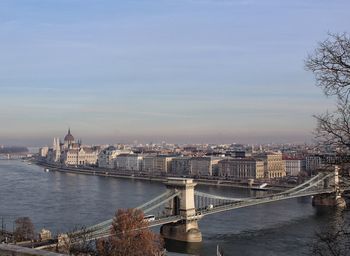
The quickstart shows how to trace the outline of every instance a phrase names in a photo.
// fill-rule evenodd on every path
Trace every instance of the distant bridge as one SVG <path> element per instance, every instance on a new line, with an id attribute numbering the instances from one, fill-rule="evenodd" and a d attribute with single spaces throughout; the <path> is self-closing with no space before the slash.
<path id="1" fill-rule="evenodd" d="M 15 160 L 24 159 L 28 158 L 28 153 L 0 153 L 0 160 Z"/>

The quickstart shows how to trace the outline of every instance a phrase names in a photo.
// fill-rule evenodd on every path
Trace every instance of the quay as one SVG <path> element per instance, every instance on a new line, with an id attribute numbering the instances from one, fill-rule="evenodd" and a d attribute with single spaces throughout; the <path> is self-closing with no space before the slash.
<path id="1" fill-rule="evenodd" d="M 75 167 L 59 166 L 42 162 L 34 161 L 35 164 L 44 168 L 47 168 L 51 171 L 56 171 L 66 173 L 70 173 L 88 175 L 116 178 L 131 179 L 158 182 L 162 183 L 166 182 L 168 178 L 174 176 L 160 176 L 144 175 L 125 173 L 119 173 L 114 170 L 95 168 L 88 168 Z M 270 185 L 262 189 L 257 185 L 249 185 L 246 183 L 238 183 L 230 180 L 218 179 L 209 179 L 193 178 L 197 185 L 211 186 L 230 187 L 237 188 L 258 190 L 265 191 L 270 191 L 279 192 L 290 188 L 294 186 L 276 185 Z"/>
<path id="2" fill-rule="evenodd" d="M 3 256 L 66 256 L 68 255 L 41 250 L 23 247 L 15 245 L 7 244 L 0 244 L 0 255 Z"/>

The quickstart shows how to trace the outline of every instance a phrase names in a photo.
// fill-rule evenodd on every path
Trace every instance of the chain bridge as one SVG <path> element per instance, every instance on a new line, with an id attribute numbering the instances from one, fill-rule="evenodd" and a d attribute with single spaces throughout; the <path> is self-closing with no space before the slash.
<path id="1" fill-rule="evenodd" d="M 155 218 L 148 220 L 150 227 L 161 226 L 161 233 L 165 239 L 169 239 L 187 242 L 202 242 L 202 236 L 197 222 L 202 218 L 208 215 L 240 208 L 295 198 L 309 196 L 313 196 L 313 204 L 318 205 L 329 205 L 333 206 L 346 204 L 341 195 L 344 190 L 340 188 L 340 184 L 337 166 L 334 170 L 320 173 L 303 183 L 295 187 L 279 193 L 269 194 L 263 196 L 244 198 L 236 198 L 224 197 L 201 192 L 195 190 L 196 183 L 192 179 L 174 178 L 170 178 L 165 182 L 166 190 L 164 193 L 145 203 L 137 207 L 146 214 L 154 214 Z M 97 239 L 107 237 L 111 235 L 111 229 L 113 218 L 85 229 L 84 233 L 88 232 L 90 239 Z M 73 234 L 78 237 L 84 231 L 79 231 Z"/>

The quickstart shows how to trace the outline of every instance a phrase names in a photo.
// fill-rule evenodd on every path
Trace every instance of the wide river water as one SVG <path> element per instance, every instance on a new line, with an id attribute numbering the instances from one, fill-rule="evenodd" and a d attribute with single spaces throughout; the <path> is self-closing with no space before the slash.
<path id="1" fill-rule="evenodd" d="M 7 230 L 12 230 L 14 221 L 17 217 L 26 216 L 31 218 L 38 232 L 43 227 L 50 229 L 53 233 L 69 231 L 75 227 L 88 226 L 112 218 L 116 209 L 136 207 L 165 191 L 165 187 L 162 183 L 125 179 L 121 179 L 56 172 L 44 172 L 44 168 L 18 161 L 0 160 L 0 217 L 4 220 Z M 341 218 L 339 212 L 333 209 L 312 207 L 310 198 L 300 198 L 250 207 L 207 216 L 199 222 L 203 237 L 203 242 L 200 248 L 196 249 L 196 254 L 206 256 L 216 255 L 216 245 L 219 244 L 223 249 L 226 255 L 307 255 L 317 231 L 331 229 Z M 253 196 L 254 192 L 244 189 L 239 189 L 224 187 L 216 187 L 196 186 L 199 191 L 230 197 L 244 197 Z M 181 251 L 186 249 L 175 244 L 175 250 Z M 344 216 L 350 217 L 347 211 Z"/>

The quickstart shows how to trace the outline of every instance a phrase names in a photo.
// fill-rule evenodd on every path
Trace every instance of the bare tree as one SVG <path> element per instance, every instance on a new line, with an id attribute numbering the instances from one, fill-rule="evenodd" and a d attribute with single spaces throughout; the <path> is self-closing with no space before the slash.
<path id="1" fill-rule="evenodd" d="M 306 69 L 312 71 L 315 75 L 317 85 L 322 88 L 326 96 L 332 96 L 336 98 L 336 110 L 329 112 L 315 116 L 318 122 L 316 130 L 316 135 L 319 142 L 322 146 L 331 147 L 343 156 L 340 161 L 342 174 L 349 170 L 350 136 L 350 68 L 350 36 L 345 33 L 341 34 L 329 34 L 329 38 L 319 44 L 318 48 L 312 54 L 308 56 L 305 62 Z M 312 248 L 312 255 L 325 256 L 341 256 L 349 255 L 350 249 L 350 235 L 349 228 L 342 224 L 336 226 L 334 230 L 316 234 L 316 240 Z"/>
<path id="2" fill-rule="evenodd" d="M 322 42 L 320 42 L 318 47 L 314 52 L 308 56 L 305 62 L 306 69 L 312 71 L 315 75 L 317 85 L 323 89 L 326 96 L 335 96 L 337 101 L 336 110 L 332 112 L 328 112 L 315 116 L 318 122 L 316 133 L 318 139 L 324 146 L 332 146 L 340 150 L 347 152 L 350 150 L 350 106 L 349 102 L 350 88 L 350 36 L 345 33 L 341 34 L 329 34 L 329 38 Z"/>
<path id="3" fill-rule="evenodd" d="M 30 218 L 28 217 L 20 217 L 15 220 L 15 223 L 16 227 L 14 233 L 15 241 L 17 242 L 28 241 L 34 239 L 34 226 Z"/>
<path id="4" fill-rule="evenodd" d="M 163 242 L 160 236 L 155 234 L 149 230 L 147 220 L 145 220 L 142 211 L 135 209 L 127 209 L 125 210 L 119 209 L 114 218 L 109 238 L 99 240 L 97 244 L 97 248 L 99 255 L 106 256 L 122 256 L 126 255 L 133 256 L 148 256 L 163 255 Z"/>

